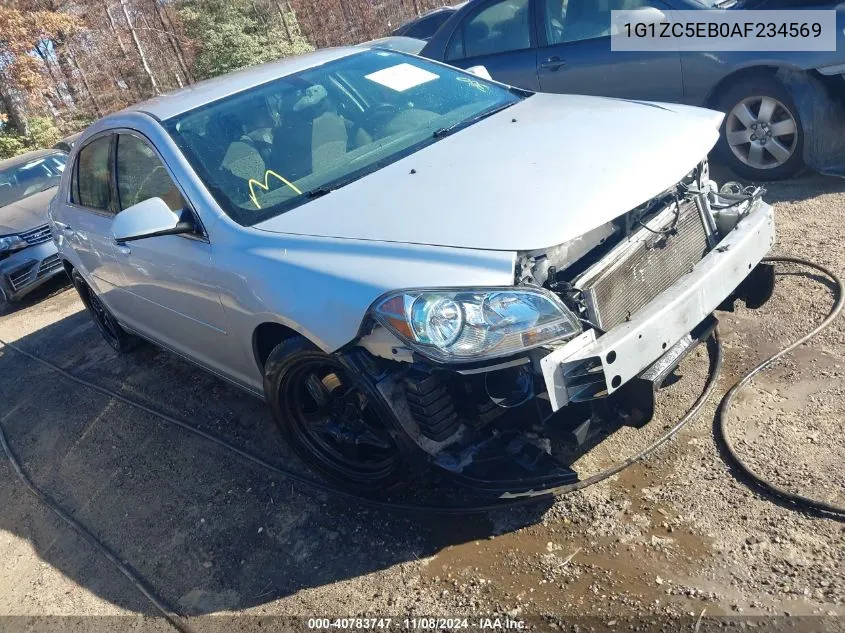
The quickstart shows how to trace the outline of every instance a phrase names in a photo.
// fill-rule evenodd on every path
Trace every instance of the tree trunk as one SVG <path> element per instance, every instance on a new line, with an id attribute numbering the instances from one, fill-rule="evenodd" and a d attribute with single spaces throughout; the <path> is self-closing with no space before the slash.
<path id="1" fill-rule="evenodd" d="M 119 71 L 120 76 L 123 81 L 134 93 L 140 99 L 144 98 L 136 81 L 130 81 L 129 77 L 126 73 L 126 64 L 130 62 L 129 54 L 123 41 L 120 32 L 112 15 L 108 4 L 104 2 L 104 8 L 108 21 L 110 30 L 116 41 L 123 57 L 123 63 L 120 64 Z"/>
<path id="2" fill-rule="evenodd" d="M 79 74 L 84 87 L 90 99 L 97 117 L 102 117 L 102 111 L 92 91 L 86 74 L 79 65 L 75 56 L 68 45 L 68 54 L 76 69 Z"/>
<path id="3" fill-rule="evenodd" d="M 302 29 L 295 11 L 290 1 L 285 4 L 287 4 L 288 13 L 293 17 L 294 24 L 296 28 L 296 35 L 302 38 L 303 34 Z"/>
<path id="4" fill-rule="evenodd" d="M 278 0 L 275 3 L 283 25 L 286 35 L 287 39 L 289 43 L 293 43 L 293 40 L 291 31 L 284 11 L 281 4 Z"/>
<path id="5" fill-rule="evenodd" d="M 43 62 L 47 70 L 57 98 L 57 106 L 60 107 L 70 105 L 70 109 L 75 109 L 75 104 L 71 96 L 69 105 L 68 104 L 61 88 L 61 83 L 55 75 L 49 57 L 49 51 L 43 41 L 36 44 L 35 50 Z"/>
<path id="6" fill-rule="evenodd" d="M 137 52 L 142 63 L 142 67 L 150 82 L 154 94 L 160 94 L 160 89 L 147 60 L 134 27 L 133 27 L 127 6 L 126 0 L 120 0 L 120 5 L 125 18 Z"/>
<path id="7" fill-rule="evenodd" d="M 29 136 L 29 124 L 28 115 L 24 101 L 23 95 L 17 89 L 7 75 L 2 67 L 0 67 L 0 99 L 8 116 L 9 120 L 20 135 L 25 136 Z"/>
<path id="8" fill-rule="evenodd" d="M 109 23 L 110 29 L 116 40 L 124 58 L 128 60 L 129 56 L 116 25 L 115 21 L 110 11 L 110 7 L 106 3 L 105 7 L 105 11 Z"/>
<path id="9" fill-rule="evenodd" d="M 182 51 L 180 42 L 176 36 L 174 26 L 166 12 L 161 6 L 157 0 L 152 0 L 157 14 L 163 27 L 168 34 L 168 40 L 187 83 L 193 83 L 193 78 L 189 70 Z"/>
<path id="10" fill-rule="evenodd" d="M 80 97 L 73 71 L 73 65 L 69 59 L 67 51 L 68 44 L 62 39 L 54 42 L 54 46 L 57 63 L 64 79 L 64 82 L 72 99 L 79 104 Z"/>

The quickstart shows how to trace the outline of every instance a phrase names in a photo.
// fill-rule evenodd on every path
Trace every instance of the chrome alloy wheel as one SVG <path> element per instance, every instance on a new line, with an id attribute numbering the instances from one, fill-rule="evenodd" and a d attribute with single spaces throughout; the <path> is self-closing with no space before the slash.
<path id="1" fill-rule="evenodd" d="M 727 116 L 726 127 L 726 140 L 732 152 L 742 163 L 756 169 L 773 169 L 786 163 L 796 151 L 799 137 L 796 116 L 780 101 L 768 96 L 753 96 L 745 99 L 736 104 Z"/>

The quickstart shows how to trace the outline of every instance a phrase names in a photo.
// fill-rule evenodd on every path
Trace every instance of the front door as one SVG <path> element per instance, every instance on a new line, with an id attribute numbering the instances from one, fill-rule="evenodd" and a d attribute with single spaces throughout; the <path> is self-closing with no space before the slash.
<path id="1" fill-rule="evenodd" d="M 611 50 L 611 10 L 630 10 L 648 6 L 660 9 L 669 9 L 658 0 L 535 0 L 538 4 L 538 29 L 541 46 L 537 50 L 537 62 L 540 90 L 546 92 L 593 95 L 633 99 L 673 102 L 683 102 L 683 93 L 680 54 L 676 52 L 628 52 Z"/>
<path id="2" fill-rule="evenodd" d="M 111 236 L 111 225 L 116 209 L 110 184 L 114 134 L 107 133 L 92 140 L 79 150 L 71 173 L 70 199 L 59 203 L 59 217 L 54 218 L 60 237 L 76 253 L 83 274 L 112 312 L 121 322 L 131 311 L 131 301 L 121 290 L 124 281 Z"/>
<path id="3" fill-rule="evenodd" d="M 226 321 L 214 277 L 209 240 L 203 232 L 198 218 L 194 215 L 194 222 L 198 229 L 197 234 L 150 237 L 115 246 L 125 282 L 125 290 L 135 298 L 135 310 L 128 322 L 129 327 L 180 353 L 195 359 L 214 371 L 223 372 L 222 360 L 226 354 Z M 118 135 L 116 147 L 116 187 L 119 209 L 124 209 L 153 197 L 162 198 L 172 210 L 187 214 L 194 214 L 164 163 L 148 141 L 135 133 L 125 132 Z"/>
<path id="4" fill-rule="evenodd" d="M 535 40 L 531 0 L 494 0 L 483 4 L 467 16 L 454 32 L 446 51 L 446 62 L 464 69 L 480 65 L 484 66 L 495 80 L 529 90 L 537 90 L 539 86 L 537 78 Z"/>

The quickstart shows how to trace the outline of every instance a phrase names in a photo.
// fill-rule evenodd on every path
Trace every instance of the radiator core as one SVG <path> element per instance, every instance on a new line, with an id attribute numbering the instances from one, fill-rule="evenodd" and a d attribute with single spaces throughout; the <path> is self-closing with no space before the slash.
<path id="1" fill-rule="evenodd" d="M 581 291 L 589 319 L 605 331 L 622 323 L 689 272 L 701 260 L 708 250 L 708 235 L 700 213 L 694 201 L 685 201 L 678 204 L 673 203 L 650 220 L 637 230 L 574 281 L 573 286 Z"/>

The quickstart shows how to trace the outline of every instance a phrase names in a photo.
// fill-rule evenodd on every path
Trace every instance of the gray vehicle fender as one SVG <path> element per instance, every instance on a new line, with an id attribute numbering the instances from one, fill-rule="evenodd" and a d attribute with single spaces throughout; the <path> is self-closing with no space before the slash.
<path id="1" fill-rule="evenodd" d="M 433 288 L 479 286 L 506 287 L 514 284 L 515 252 L 492 251 L 278 234 L 255 230 L 250 232 L 256 238 L 246 247 L 217 244 L 213 256 L 216 263 L 227 257 L 226 251 L 233 247 L 237 268 L 232 270 L 216 265 L 220 278 L 221 300 L 239 339 L 250 341 L 255 328 L 265 322 L 279 323 L 303 335 L 327 353 L 336 351 L 357 338 L 368 309 L 379 297 L 390 291 L 408 288 Z"/>

